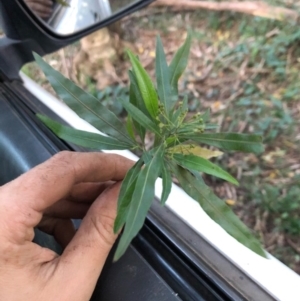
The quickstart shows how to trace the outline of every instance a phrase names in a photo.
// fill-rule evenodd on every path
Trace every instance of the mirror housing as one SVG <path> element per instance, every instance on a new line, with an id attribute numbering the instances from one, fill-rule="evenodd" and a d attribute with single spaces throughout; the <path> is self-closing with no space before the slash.
<path id="1" fill-rule="evenodd" d="M 121 11 L 125 11 L 129 8 L 140 2 L 140 0 L 19 0 L 29 8 L 40 21 L 54 32 L 60 35 L 69 35 L 75 33 L 99 23 Z"/>
<path id="2" fill-rule="evenodd" d="M 0 39 L 0 57 L 8 57 L 7 61 L 0 60 L 0 75 L 8 80 L 19 79 L 19 71 L 22 66 L 27 63 L 34 60 L 32 53 L 33 51 L 42 56 L 58 50 L 92 33 L 97 30 L 117 21 L 123 17 L 132 13 L 150 4 L 154 0 L 143 0 L 137 1 L 130 6 L 114 14 L 102 21 L 78 32 L 68 35 L 60 35 L 55 33 L 40 20 L 34 14 L 22 0 L 2 0 L 0 3 L 0 25 L 6 36 Z"/>

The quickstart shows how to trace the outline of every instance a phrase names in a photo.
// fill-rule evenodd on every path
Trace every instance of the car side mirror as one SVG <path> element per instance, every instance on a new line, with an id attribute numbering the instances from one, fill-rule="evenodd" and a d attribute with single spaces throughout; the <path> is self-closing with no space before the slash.
<path id="1" fill-rule="evenodd" d="M 5 33 L 5 37 L 0 39 L 0 53 L 2 57 L 7 57 L 9 60 L 0 62 L 0 75 L 4 74 L 7 79 L 12 80 L 18 78 L 18 74 L 20 69 L 24 64 L 33 60 L 33 51 L 43 56 L 64 47 L 97 30 L 110 24 L 135 11 L 151 3 L 154 0 L 2 0 L 0 3 L 0 26 Z"/>
<path id="2" fill-rule="evenodd" d="M 39 20 L 41 22 L 56 34 L 65 35 L 75 34 L 83 30 L 100 23 L 108 19 L 114 18 L 115 15 L 123 11 L 131 12 L 130 8 L 139 3 L 146 1 L 128 0 L 54 0 L 22 0 Z"/>

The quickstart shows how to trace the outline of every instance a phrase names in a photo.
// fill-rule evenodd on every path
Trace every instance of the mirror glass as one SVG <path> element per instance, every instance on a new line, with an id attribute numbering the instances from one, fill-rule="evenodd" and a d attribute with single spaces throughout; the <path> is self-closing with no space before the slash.
<path id="1" fill-rule="evenodd" d="M 62 35 L 66 35 L 78 32 L 79 31 L 106 19 L 130 6 L 135 3 L 141 0 L 23 0 L 35 15 L 48 25 L 54 32 Z"/>

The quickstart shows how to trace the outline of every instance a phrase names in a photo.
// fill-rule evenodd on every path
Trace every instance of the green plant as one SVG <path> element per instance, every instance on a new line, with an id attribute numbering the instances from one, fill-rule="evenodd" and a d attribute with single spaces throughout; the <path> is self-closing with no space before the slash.
<path id="1" fill-rule="evenodd" d="M 56 135 L 63 139 L 82 146 L 98 149 L 125 149 L 138 150 L 142 152 L 142 156 L 128 172 L 122 184 L 118 202 L 118 211 L 114 227 L 115 233 L 124 228 L 114 259 L 119 259 L 125 251 L 144 223 L 145 218 L 154 197 L 154 185 L 157 178 L 162 176 L 163 188 L 161 199 L 162 206 L 166 201 L 171 189 L 172 175 L 176 176 L 183 189 L 200 204 L 209 216 L 240 242 L 262 256 L 266 256 L 259 243 L 248 229 L 222 200 L 217 197 L 203 181 L 200 172 L 206 173 L 223 179 L 237 185 L 238 183 L 231 175 L 208 159 L 220 155 L 220 151 L 213 151 L 202 147 L 197 144 L 205 144 L 225 150 L 231 150 L 258 153 L 264 151 L 260 136 L 254 134 L 220 133 L 212 133 L 215 126 L 209 123 L 209 112 L 195 114 L 192 118 L 187 119 L 187 97 L 178 102 L 178 81 L 186 67 L 192 38 L 188 36 L 185 43 L 179 49 L 168 66 L 160 37 L 157 38 L 156 55 L 156 76 L 157 84 L 156 88 L 136 56 L 128 50 L 128 55 L 132 64 L 132 68 L 129 72 L 130 83 L 129 100 L 119 100 L 128 113 L 126 128 L 120 120 L 94 97 L 88 94 L 43 61 L 41 57 L 35 54 L 36 60 L 60 98 L 82 118 L 108 136 L 76 130 L 62 125 L 45 116 L 37 115 Z M 146 131 L 152 132 L 155 138 L 153 147 L 147 152 L 144 141 Z"/>
<path id="2" fill-rule="evenodd" d="M 255 197 L 256 201 L 261 203 L 261 207 L 270 213 L 271 213 L 274 218 L 275 225 L 277 226 L 277 230 L 281 231 L 290 235 L 294 235 L 295 237 L 300 235 L 300 222 L 299 218 L 300 206 L 300 186 L 296 185 L 291 187 L 280 187 L 268 184 L 265 184 L 261 189 L 254 192 L 253 194 Z M 294 179 L 298 182 L 300 179 Z"/>
<path id="3" fill-rule="evenodd" d="M 118 98 L 122 98 L 126 97 L 127 98 L 129 94 L 129 90 L 127 86 L 116 85 L 114 86 L 108 86 L 106 87 L 102 90 L 101 91 L 96 88 L 95 84 L 89 81 L 87 81 L 87 86 L 86 88 L 89 93 L 95 97 L 105 106 L 117 116 L 121 115 L 123 111 L 123 107 L 121 103 L 117 101 Z"/>

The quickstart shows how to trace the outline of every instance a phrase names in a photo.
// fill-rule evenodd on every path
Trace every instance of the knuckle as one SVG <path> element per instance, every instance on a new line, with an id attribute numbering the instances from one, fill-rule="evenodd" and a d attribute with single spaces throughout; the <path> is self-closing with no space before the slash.
<path id="1" fill-rule="evenodd" d="M 73 154 L 71 151 L 62 151 L 58 153 L 53 156 L 52 159 L 55 163 L 56 161 L 60 162 L 64 162 L 69 163 L 70 159 L 72 158 Z"/>
<path id="2" fill-rule="evenodd" d="M 98 218 L 98 216 L 93 216 L 91 217 L 91 221 L 99 237 L 99 241 L 105 246 L 111 247 L 114 243 L 116 239 L 117 236 L 114 234 L 113 230 L 114 222 L 114 218 L 113 216 L 101 214 Z"/>
<path id="3" fill-rule="evenodd" d="M 75 171 L 76 171 L 74 167 L 76 162 L 77 161 L 75 157 L 76 153 L 69 151 L 61 151 L 53 156 L 51 160 L 52 166 L 51 168 L 55 167 L 55 166 L 64 168 L 67 171 L 71 171 L 75 173 Z"/>

